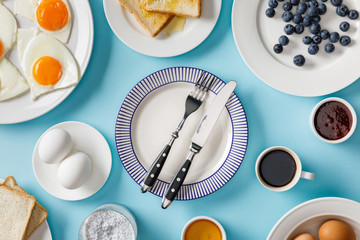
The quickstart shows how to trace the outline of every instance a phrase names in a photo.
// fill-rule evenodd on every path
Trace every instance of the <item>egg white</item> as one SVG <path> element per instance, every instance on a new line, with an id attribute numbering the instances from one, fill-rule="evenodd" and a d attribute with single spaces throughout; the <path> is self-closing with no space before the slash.
<path id="1" fill-rule="evenodd" d="M 29 87 L 29 86 L 26 81 L 22 76 L 14 65 L 9 62 L 6 58 L 2 58 L 1 60 L 0 58 L 0 101 L 5 101 L 20 95 L 28 91 Z"/>
<path id="2" fill-rule="evenodd" d="M 28 19 L 35 23 L 40 29 L 42 31 L 54 37 L 64 43 L 68 43 L 71 32 L 72 26 L 72 16 L 70 6 L 67 0 L 62 0 L 65 4 L 68 10 L 69 15 L 68 20 L 66 26 L 59 30 L 55 31 L 49 31 L 43 28 L 37 23 L 36 16 L 36 12 L 37 8 L 43 0 L 15 0 L 14 7 L 14 11 L 15 13 Z"/>
<path id="3" fill-rule="evenodd" d="M 68 49 L 60 42 L 51 36 L 41 32 L 36 28 L 29 29 L 18 29 L 18 52 L 21 66 L 25 77 L 30 87 L 32 100 L 36 100 L 40 96 L 46 93 L 59 89 L 75 86 L 80 81 L 79 72 L 77 63 Z M 62 75 L 60 80 L 54 85 L 46 86 L 38 84 L 35 80 L 32 73 L 33 65 L 39 58 L 45 56 L 49 56 L 58 60 L 62 66 Z"/>
<path id="4" fill-rule="evenodd" d="M 4 5 L 0 3 L 0 25 L 1 23 L 0 32 L 0 41 L 2 42 L 3 46 L 3 56 L 11 49 L 16 41 L 17 31 L 17 24 L 16 20 L 14 16 Z"/>

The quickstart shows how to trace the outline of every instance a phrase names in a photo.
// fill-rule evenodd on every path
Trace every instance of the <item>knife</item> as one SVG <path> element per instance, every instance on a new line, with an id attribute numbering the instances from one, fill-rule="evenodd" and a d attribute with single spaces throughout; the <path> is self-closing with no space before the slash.
<path id="1" fill-rule="evenodd" d="M 171 182 L 164 195 L 162 201 L 162 208 L 165 209 L 170 206 L 170 205 L 175 198 L 183 183 L 185 179 L 189 169 L 192 161 L 195 155 L 200 152 L 212 130 L 224 107 L 229 98 L 233 92 L 236 86 L 236 81 L 230 81 L 225 85 L 217 95 L 213 101 L 211 105 L 207 111 L 203 116 L 192 138 L 192 142 L 190 147 L 190 151 L 186 159 L 183 164 L 179 169 L 178 172 Z"/>

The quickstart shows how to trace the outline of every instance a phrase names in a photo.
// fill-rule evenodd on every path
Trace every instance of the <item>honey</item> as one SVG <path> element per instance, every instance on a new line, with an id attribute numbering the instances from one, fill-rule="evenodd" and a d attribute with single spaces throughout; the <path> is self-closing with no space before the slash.
<path id="1" fill-rule="evenodd" d="M 204 219 L 200 219 L 200 220 L 195 221 L 188 226 L 185 232 L 184 237 L 185 240 L 222 240 L 222 234 L 220 228 L 213 222 L 209 220 Z"/>

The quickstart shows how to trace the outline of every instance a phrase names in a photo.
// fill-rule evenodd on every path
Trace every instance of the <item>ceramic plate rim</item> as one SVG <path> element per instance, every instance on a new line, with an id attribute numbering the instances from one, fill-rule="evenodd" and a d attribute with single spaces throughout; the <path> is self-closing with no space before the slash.
<path id="1" fill-rule="evenodd" d="M 83 77 L 88 65 L 89 64 L 92 52 L 94 39 L 94 27 L 92 11 L 88 0 L 72 0 L 71 3 L 72 13 L 82 11 L 81 16 L 86 16 L 87 18 L 82 18 L 77 21 L 84 21 L 88 22 L 89 29 L 85 30 L 87 34 L 82 34 L 82 37 L 78 31 L 77 33 L 78 35 L 76 50 L 72 53 L 74 57 L 80 55 L 82 59 L 81 63 L 77 61 L 79 69 L 80 79 Z M 43 115 L 47 113 L 56 107 L 61 103 L 72 93 L 76 86 L 68 88 L 55 91 L 57 92 L 61 92 L 61 95 L 54 101 L 49 105 L 39 107 L 34 111 L 24 116 L 13 116 L 10 118 L 3 119 L 2 120 L 0 116 L 0 124 L 12 124 L 24 122 L 34 119 Z M 87 44 L 79 44 L 79 41 L 83 41 L 85 39 L 87 40 Z M 8 102 L 0 102 L 0 104 L 11 104 L 12 99 Z M 26 93 L 27 97 L 31 98 L 30 97 L 30 93 Z M 70 33 L 74 35 L 74 32 Z"/>
<path id="2" fill-rule="evenodd" d="M 146 172 L 146 170 L 138 159 L 134 151 L 131 138 L 131 126 L 133 118 L 137 108 L 149 93 L 162 86 L 175 82 L 186 82 L 194 84 L 196 77 L 204 70 L 192 67 L 170 67 L 155 72 L 140 80 L 128 93 L 121 106 L 118 113 L 115 126 L 115 140 L 118 154 L 121 162 L 125 169 L 133 180 L 140 185 Z M 224 162 L 215 173 L 200 181 L 193 183 L 183 185 L 180 190 L 176 200 L 188 200 L 200 198 L 208 195 L 216 191 L 226 184 L 237 172 L 245 156 L 248 144 L 248 124 L 244 108 L 235 92 L 230 98 L 226 105 L 232 126 L 232 141 L 230 149 Z M 162 197 L 169 183 L 158 179 L 150 190 L 150 192 L 160 197 Z M 144 95 L 133 110 L 129 110 L 129 103 L 139 88 L 144 91 Z M 213 93 L 217 94 L 225 82 L 212 73 L 215 78 L 215 83 L 211 89 Z M 186 81 L 178 79 L 186 75 L 184 74 L 192 74 L 194 78 Z M 152 84 L 154 88 L 150 90 L 142 89 L 142 86 L 148 86 Z M 163 78 L 157 83 L 155 79 L 158 76 L 168 76 L 167 78 Z M 136 168 L 135 174 L 132 169 Z M 145 81 L 152 81 L 151 84 Z M 173 78 L 169 76 L 173 73 Z M 131 116 L 131 120 L 126 120 Z M 123 121 L 127 121 L 125 125 Z M 132 163 L 137 166 L 135 168 Z M 131 150 L 131 153 L 126 152 Z M 225 173 L 220 173 L 222 171 Z M 237 114 L 237 116 L 233 118 Z"/>
<path id="3" fill-rule="evenodd" d="M 347 206 L 356 207 L 360 210 L 360 203 L 353 200 L 348 199 L 339 197 L 321 197 L 323 198 L 318 198 L 307 201 L 300 204 L 291 209 L 281 217 L 273 227 L 267 237 L 267 240 L 278 240 L 273 238 L 274 234 L 282 234 L 288 236 L 295 227 L 301 224 L 305 220 L 311 218 L 312 216 L 316 217 L 322 215 L 341 215 L 343 210 L 337 209 L 338 208 L 333 208 L 332 212 L 321 212 L 324 210 L 320 208 L 315 208 L 315 213 L 313 212 L 307 214 L 306 210 L 310 208 L 314 205 L 319 204 L 326 203 L 328 207 L 334 204 L 339 203 L 343 204 Z M 292 225 L 291 227 L 286 227 L 286 220 L 291 217 L 293 217 L 292 221 L 296 221 L 296 225 Z M 360 216 L 355 215 L 351 217 L 354 221 L 358 221 L 360 224 Z M 284 227 L 286 229 L 280 229 Z M 304 214 L 300 216 L 299 214 Z M 349 216 L 346 217 L 350 218 Z"/>
<path id="4" fill-rule="evenodd" d="M 210 20 L 201 17 L 197 19 L 190 19 L 193 20 L 199 21 L 191 32 L 187 33 L 188 37 L 180 37 L 176 39 L 168 38 L 159 40 L 157 39 L 141 33 L 129 24 L 124 8 L 122 8 L 121 14 L 114 14 L 119 11 L 115 8 L 121 7 L 120 4 L 114 6 L 112 1 L 117 1 L 115 0 L 103 0 L 104 11 L 106 16 L 107 21 L 114 34 L 128 47 L 142 54 L 154 57 L 171 57 L 180 55 L 192 50 L 202 43 L 211 33 L 217 22 L 221 11 L 222 0 L 211 0 L 216 7 L 215 12 L 216 16 L 213 16 Z M 186 39 L 192 38 L 191 42 Z M 201 4 L 206 4 L 205 2 Z M 210 0 L 203 0 L 208 1 Z"/>
<path id="5" fill-rule="evenodd" d="M 50 235 L 50 238 L 46 240 L 52 240 L 52 237 L 51 230 L 48 223 L 46 219 L 45 220 L 40 226 L 39 224 L 39 227 L 44 224 L 45 224 L 48 235 Z M 4 181 L 4 179 L 0 178 L 0 183 L 1 185 Z M 31 240 L 32 235 L 30 235 L 29 239 Z M 36 231 L 37 230 L 33 231 L 36 232 Z"/>
<path id="6" fill-rule="evenodd" d="M 357 52 L 360 48 L 359 44 L 352 46 L 352 52 L 348 58 L 338 62 L 342 63 L 336 67 L 340 67 L 341 71 L 336 71 L 334 67 L 323 69 L 316 69 L 304 71 L 297 67 L 291 68 L 274 59 L 263 45 L 258 34 L 257 17 L 258 13 L 251 15 L 251 19 L 246 23 L 251 22 L 252 26 L 246 26 L 238 19 L 242 16 L 241 3 L 245 0 L 234 0 L 232 10 L 232 28 L 233 36 L 237 49 L 243 60 L 250 70 L 261 80 L 268 85 L 277 90 L 292 95 L 309 97 L 322 96 L 336 92 L 348 86 L 360 78 L 360 72 L 349 62 L 360 61 L 360 56 L 356 56 L 353 52 Z M 313 78 L 314 75 L 318 79 L 316 86 L 314 84 L 310 85 L 308 80 L 301 82 L 301 80 Z M 244 44 L 244 35 L 252 39 L 252 46 L 256 46 L 256 48 Z M 250 4 L 257 4 L 251 6 L 250 12 L 252 13 L 254 8 L 258 8 L 261 0 L 255 0 Z M 292 85 L 287 85 L 289 79 L 293 80 L 296 79 Z M 340 74 L 340 72 L 347 74 L 345 76 Z M 261 55 L 255 59 L 253 56 Z M 254 28 L 257 30 L 249 31 Z M 331 71 L 330 73 L 326 74 L 327 71 Z M 335 79 L 343 79 L 340 81 Z"/>
<path id="7" fill-rule="evenodd" d="M 104 186 L 108 179 L 111 171 L 112 165 L 112 156 L 110 147 L 104 136 L 95 128 L 87 123 L 76 121 L 64 121 L 66 122 L 61 122 L 50 127 L 41 134 L 36 143 L 33 151 L 32 160 L 33 171 L 36 178 L 41 187 L 50 194 L 55 197 L 59 199 L 70 201 L 76 201 L 85 199 L 95 194 Z M 39 175 L 37 166 L 40 160 L 36 158 L 36 154 L 38 150 L 39 143 L 44 134 L 50 130 L 56 128 L 62 128 L 68 126 L 75 126 L 82 127 L 88 131 L 93 131 L 97 136 L 97 138 L 91 141 L 97 142 L 98 144 L 102 143 L 102 147 L 106 149 L 106 152 L 102 155 L 107 156 L 101 159 L 103 160 L 96 159 L 91 161 L 96 161 L 104 163 L 105 160 L 107 160 L 107 166 L 101 170 L 106 170 L 106 176 L 103 182 L 98 184 L 98 186 L 90 191 L 90 190 L 77 197 L 72 197 L 71 194 L 72 193 L 82 190 L 82 186 L 78 188 L 71 190 L 66 190 L 67 194 L 56 193 L 52 192 L 53 190 L 47 188 L 43 183 L 47 179 L 42 179 Z"/>

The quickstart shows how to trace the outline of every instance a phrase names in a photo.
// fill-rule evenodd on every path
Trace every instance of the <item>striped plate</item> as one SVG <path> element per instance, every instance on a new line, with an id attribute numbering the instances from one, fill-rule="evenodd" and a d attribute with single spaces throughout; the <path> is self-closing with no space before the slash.
<path id="1" fill-rule="evenodd" d="M 199 77 L 203 70 L 189 67 L 174 67 L 158 71 L 141 80 L 129 93 L 125 99 L 119 111 L 116 122 L 115 137 L 118 154 L 124 167 L 134 181 L 140 185 L 147 171 L 157 155 L 166 144 L 182 117 L 186 97 L 193 88 L 196 81 Z M 233 94 L 228 101 L 207 142 L 202 150 L 195 158 L 183 185 L 177 196 L 176 200 L 187 200 L 199 198 L 215 192 L 229 181 L 239 168 L 244 158 L 248 142 L 248 125 L 244 109 L 237 96 Z M 212 100 L 225 84 L 222 80 L 216 77 L 215 83 L 206 99 L 200 108 L 188 118 L 178 138 L 174 144 L 162 171 L 150 192 L 161 197 L 167 188 L 171 180 L 186 157 L 191 141 L 191 137 L 199 121 Z"/>

